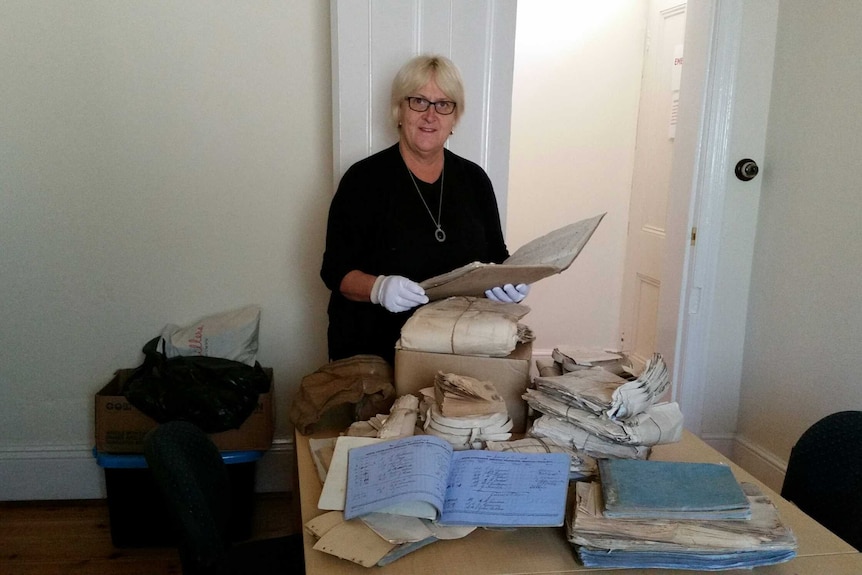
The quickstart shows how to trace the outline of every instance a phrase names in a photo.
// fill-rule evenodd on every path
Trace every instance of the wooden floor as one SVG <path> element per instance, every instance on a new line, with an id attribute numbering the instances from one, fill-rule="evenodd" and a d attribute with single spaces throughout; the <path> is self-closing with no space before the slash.
<path id="1" fill-rule="evenodd" d="M 115 548 L 111 540 L 107 500 L 88 500 L 84 501 L 23 502 L 0 502 L 0 575 L 43 575 L 66 574 L 108 575 L 141 575 L 182 574 L 175 548 Z M 298 533 L 301 529 L 298 497 L 293 497 L 288 493 L 256 494 L 252 539 L 270 538 Z"/>

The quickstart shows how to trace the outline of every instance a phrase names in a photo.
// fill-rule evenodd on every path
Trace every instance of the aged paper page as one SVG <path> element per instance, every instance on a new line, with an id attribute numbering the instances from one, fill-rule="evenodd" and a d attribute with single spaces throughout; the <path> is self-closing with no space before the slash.
<path id="1" fill-rule="evenodd" d="M 427 279 L 420 283 L 431 301 L 457 295 L 466 296 L 482 296 L 487 289 L 506 284 L 532 283 L 549 276 L 560 273 L 568 268 L 589 240 L 606 213 L 598 215 L 560 228 L 531 241 L 520 248 L 501 264 L 491 264 L 474 262 L 447 273 Z"/>

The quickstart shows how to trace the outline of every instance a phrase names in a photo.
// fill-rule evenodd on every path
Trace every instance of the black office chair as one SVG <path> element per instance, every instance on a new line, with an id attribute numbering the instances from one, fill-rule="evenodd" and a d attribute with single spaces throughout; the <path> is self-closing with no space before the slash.
<path id="1" fill-rule="evenodd" d="M 824 417 L 806 430 L 792 448 L 781 493 L 783 497 L 795 503 L 800 509 L 862 552 L 862 411 L 841 411 Z"/>

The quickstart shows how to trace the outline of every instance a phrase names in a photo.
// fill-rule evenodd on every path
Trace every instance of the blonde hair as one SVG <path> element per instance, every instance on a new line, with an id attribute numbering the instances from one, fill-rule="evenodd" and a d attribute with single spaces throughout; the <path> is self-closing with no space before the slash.
<path id="1" fill-rule="evenodd" d="M 394 123 L 398 125 L 402 101 L 433 79 L 450 100 L 457 104 L 454 111 L 456 124 L 465 108 L 463 81 L 459 70 L 452 61 L 442 55 L 419 55 L 406 62 L 397 73 L 393 81 L 391 93 L 391 113 Z"/>

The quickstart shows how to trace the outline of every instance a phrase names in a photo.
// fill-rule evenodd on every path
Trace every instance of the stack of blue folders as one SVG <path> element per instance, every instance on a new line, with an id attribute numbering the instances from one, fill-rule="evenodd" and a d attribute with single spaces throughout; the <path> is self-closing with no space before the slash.
<path id="1" fill-rule="evenodd" d="M 791 530 L 784 526 L 774 505 L 754 484 L 737 482 L 728 466 L 708 463 L 663 462 L 646 460 L 607 459 L 599 461 L 599 482 L 578 483 L 575 505 L 568 524 L 568 540 L 575 545 L 578 556 L 585 566 L 611 568 L 658 568 L 708 571 L 747 568 L 785 562 L 796 556 L 797 542 Z"/>

